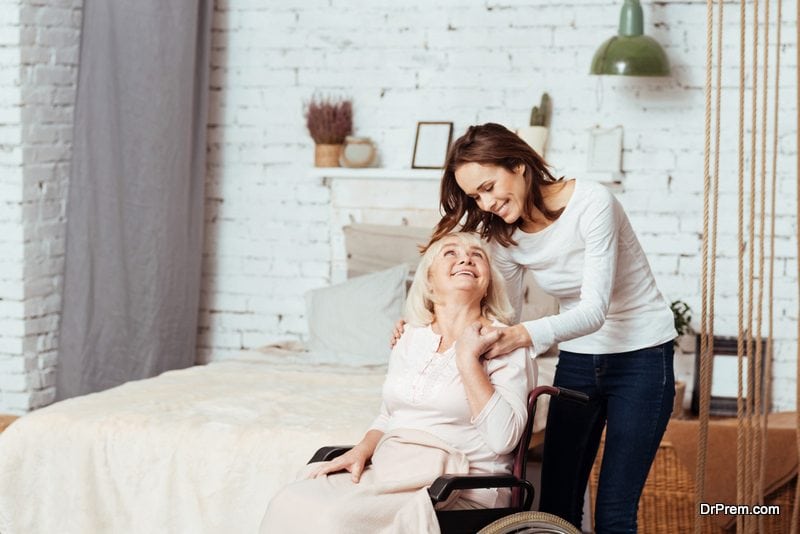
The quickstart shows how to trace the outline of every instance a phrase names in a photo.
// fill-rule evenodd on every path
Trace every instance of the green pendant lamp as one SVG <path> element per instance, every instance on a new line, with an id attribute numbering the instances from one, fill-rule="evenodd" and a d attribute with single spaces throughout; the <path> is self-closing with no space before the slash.
<path id="1" fill-rule="evenodd" d="M 654 76 L 668 76 L 670 72 L 669 61 L 664 51 L 657 41 L 643 34 L 643 15 L 641 6 L 638 0 L 625 0 L 621 11 L 618 35 L 610 38 L 599 47 L 593 58 L 591 68 L 591 74 L 600 75 Z"/>

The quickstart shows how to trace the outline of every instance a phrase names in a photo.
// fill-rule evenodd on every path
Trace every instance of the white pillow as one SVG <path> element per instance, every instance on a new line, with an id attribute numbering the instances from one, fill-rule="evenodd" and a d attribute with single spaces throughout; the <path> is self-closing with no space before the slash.
<path id="1" fill-rule="evenodd" d="M 310 337 L 308 346 L 313 360 L 322 363 L 338 362 L 353 365 L 372 365 L 388 363 L 390 352 L 390 340 L 394 324 L 401 316 L 406 294 L 406 282 L 408 267 L 403 264 L 390 269 L 353 278 L 339 284 L 306 292 L 306 308 Z"/>

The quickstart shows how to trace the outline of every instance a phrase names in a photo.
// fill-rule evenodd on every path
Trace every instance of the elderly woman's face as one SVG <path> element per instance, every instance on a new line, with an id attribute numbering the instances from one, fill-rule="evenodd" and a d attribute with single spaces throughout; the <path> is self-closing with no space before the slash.
<path id="1" fill-rule="evenodd" d="M 454 291 L 465 291 L 473 293 L 476 297 L 483 298 L 491 281 L 491 271 L 486 254 L 480 246 L 466 243 L 455 237 L 445 237 L 442 247 L 434 258 L 428 273 L 430 286 L 435 295 L 444 295 Z"/>
<path id="2" fill-rule="evenodd" d="M 455 179 L 459 186 L 466 195 L 473 199 L 481 210 L 493 213 L 501 218 L 508 224 L 512 224 L 523 216 L 527 193 L 524 178 L 525 165 L 520 165 L 511 172 L 503 167 L 494 165 L 484 165 L 472 162 L 461 165 L 455 171 Z"/>

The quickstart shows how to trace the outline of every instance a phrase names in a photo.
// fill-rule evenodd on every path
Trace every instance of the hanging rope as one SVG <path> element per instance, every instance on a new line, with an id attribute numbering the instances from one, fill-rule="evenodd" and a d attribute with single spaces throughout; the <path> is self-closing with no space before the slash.
<path id="1" fill-rule="evenodd" d="M 797 335 L 796 340 L 797 348 L 796 395 L 796 435 L 798 454 L 800 459 L 800 236 L 796 235 L 797 247 L 797 278 L 798 284 Z M 800 522 L 800 466 L 796 483 L 792 520 L 791 534 L 797 534 Z M 796 59 L 800 63 L 800 0 L 797 0 L 796 7 L 797 24 L 795 24 L 796 38 Z M 800 70 L 796 69 L 796 93 L 797 125 L 800 126 Z M 796 154 L 797 162 L 796 177 L 800 177 L 800 130 L 796 135 Z M 796 224 L 800 225 L 800 183 L 798 181 L 796 195 Z"/>
<path id="2" fill-rule="evenodd" d="M 764 9 L 764 39 L 763 52 L 761 118 L 760 175 L 759 206 L 760 210 L 759 225 L 759 242 L 758 293 L 756 323 L 756 338 L 754 366 L 755 370 L 754 376 L 755 388 L 749 391 L 749 395 L 753 397 L 753 415 L 750 426 L 753 437 L 753 454 L 750 460 L 750 474 L 753 489 L 751 497 L 752 504 L 764 504 L 764 493 L 761 478 L 762 457 L 765 446 L 765 434 L 760 423 L 762 415 L 765 414 L 762 399 L 762 368 L 763 361 L 762 338 L 764 283 L 765 258 L 766 196 L 766 161 L 768 84 L 769 64 L 768 59 L 770 2 L 766 1 Z M 763 532 L 764 517 L 754 515 L 751 519 L 758 532 Z"/>
<path id="3" fill-rule="evenodd" d="M 755 371 L 754 410 L 755 418 L 753 422 L 755 458 L 752 464 L 756 467 L 753 476 L 753 504 L 764 504 L 764 486 L 763 481 L 764 455 L 766 451 L 766 411 L 763 405 L 763 378 L 762 374 L 764 358 L 762 340 L 763 311 L 764 301 L 764 242 L 766 231 L 767 151 L 767 105 L 769 78 L 769 0 L 764 4 L 764 66 L 762 70 L 761 121 L 761 174 L 759 204 L 761 214 L 759 222 L 758 289 L 758 303 L 756 321 L 756 346 Z M 764 531 L 764 516 L 757 516 L 753 519 L 757 524 L 759 533 Z M 771 272 L 775 259 L 773 255 L 770 259 Z M 772 310 L 772 301 L 770 301 L 770 313 Z M 775 220 L 773 211 L 771 220 Z"/>
<path id="4" fill-rule="evenodd" d="M 708 320 L 707 318 L 708 332 L 707 353 L 705 358 L 706 366 L 706 375 L 705 379 L 706 387 L 705 396 L 706 410 L 706 420 L 708 419 L 710 400 L 711 378 L 713 366 L 715 319 L 716 271 L 719 199 L 719 172 L 721 141 L 721 100 L 722 78 L 723 24 L 723 12 L 724 0 L 718 0 L 717 64 L 716 79 L 715 126 L 714 171 L 712 177 L 712 203 L 711 253 L 709 301 Z"/>
<path id="5" fill-rule="evenodd" d="M 756 164 L 757 129 L 758 119 L 757 113 L 758 67 L 758 46 L 759 0 L 753 0 L 753 26 L 752 67 L 751 118 L 750 175 L 749 217 L 747 287 L 747 319 L 745 360 L 746 389 L 738 394 L 744 395 L 745 416 L 743 437 L 740 433 L 739 438 L 744 440 L 744 503 L 752 506 L 753 484 L 753 437 L 752 433 L 753 399 L 754 384 L 753 377 L 754 371 L 753 358 L 754 284 L 754 260 L 755 234 Z M 753 532 L 751 516 L 744 516 L 743 521 L 745 532 Z"/>
<path id="6" fill-rule="evenodd" d="M 738 359 L 737 374 L 737 385 L 738 389 L 737 402 L 737 444 L 737 503 L 744 503 L 745 485 L 744 480 L 745 456 L 744 443 L 741 438 L 743 434 L 744 406 L 742 395 L 743 389 L 743 378 L 742 367 L 744 350 L 744 253 L 745 249 L 744 236 L 744 150 L 745 50 L 745 42 L 746 0 L 740 0 L 740 46 L 739 69 L 739 128 L 738 151 L 738 284 L 737 292 L 738 302 L 738 325 L 737 348 Z M 737 532 L 742 532 L 744 526 L 742 516 L 736 516 Z"/>
<path id="7" fill-rule="evenodd" d="M 707 0 L 707 25 L 705 99 L 704 181 L 702 250 L 701 267 L 701 317 L 700 336 L 701 346 L 700 350 L 699 405 L 699 433 L 697 453 L 695 482 L 697 506 L 704 501 L 705 487 L 705 474 L 707 459 L 707 444 L 710 396 L 711 361 L 713 349 L 713 313 L 708 311 L 713 308 L 714 294 L 713 286 L 714 276 L 711 277 L 712 285 L 709 298 L 709 260 L 708 249 L 710 233 L 709 208 L 711 184 L 710 167 L 711 137 L 711 89 L 713 26 L 713 0 Z M 719 131 L 720 101 L 719 91 L 721 84 L 717 83 L 717 92 L 715 147 L 715 179 L 718 175 L 720 135 Z M 703 517 L 696 513 L 694 526 L 696 534 L 701 534 L 703 525 Z M 718 54 L 718 81 L 721 71 L 721 41 L 717 48 Z M 722 0 L 719 0 L 720 13 L 718 18 L 720 22 L 719 39 L 721 38 Z M 715 230 L 712 258 L 716 258 L 716 232 Z M 716 225 L 716 204 L 715 202 L 714 221 Z M 712 272 L 716 263 L 712 261 Z"/>
<path id="8" fill-rule="evenodd" d="M 717 252 L 719 198 L 719 173 L 721 142 L 721 109 L 723 30 L 723 12 L 724 0 L 718 0 L 717 64 L 716 79 L 715 126 L 714 171 L 712 177 L 712 210 L 711 255 L 709 301 L 708 320 L 707 318 L 708 332 L 707 353 L 705 358 L 706 366 L 705 388 L 706 420 L 708 419 L 710 400 L 711 378 L 713 366 L 715 319 L 715 311 Z"/>
<path id="9" fill-rule="evenodd" d="M 764 387 L 765 394 L 764 399 L 766 407 L 761 417 L 761 429 L 762 435 L 766 436 L 767 430 L 767 414 L 770 410 L 771 400 L 769 395 L 772 385 L 771 371 L 772 367 L 772 342 L 774 326 L 774 287 L 775 245 L 775 216 L 777 177 L 778 136 L 780 83 L 780 63 L 782 12 L 782 0 L 777 1 L 775 57 L 775 87 L 773 107 L 773 133 L 771 177 L 770 238 L 770 255 L 768 302 L 768 333 L 766 345 Z M 763 488 L 765 484 L 766 460 L 766 439 L 762 441 L 759 471 L 759 487 Z M 761 520 L 758 525 L 763 529 Z"/>
<path id="10" fill-rule="evenodd" d="M 737 447 L 737 503 L 750 505 L 763 504 L 766 450 L 767 420 L 770 405 L 772 344 L 774 329 L 774 291 L 778 132 L 782 6 L 778 0 L 777 17 L 775 94 L 773 105 L 772 173 L 770 186 L 770 206 L 767 210 L 767 155 L 769 82 L 770 4 L 764 4 L 764 37 L 762 54 L 760 118 L 759 122 L 759 31 L 760 1 L 753 0 L 752 73 L 749 202 L 749 224 L 745 238 L 745 98 L 746 0 L 740 0 L 738 187 L 738 230 Z M 706 57 L 703 234 L 701 269 L 701 298 L 699 387 L 700 409 L 696 480 L 697 498 L 702 501 L 704 495 L 708 437 L 708 420 L 712 370 L 719 180 L 723 3 L 719 0 L 718 23 L 714 169 L 711 173 L 712 62 L 713 50 L 713 0 L 707 0 L 707 52 Z M 770 216 L 769 237 L 768 336 L 764 341 L 763 334 L 767 223 L 765 217 Z M 763 532 L 764 517 L 739 515 L 736 519 L 737 532 Z M 800 487 L 797 487 L 791 533 L 797 534 L 800 527 Z M 800 364 L 797 373 L 797 447 L 800 456 Z M 703 532 L 703 521 L 696 516 L 695 533 Z M 798 314 L 800 318 L 800 267 L 798 267 Z M 800 181 L 798 181 L 797 211 L 800 215 Z M 755 249 L 757 215 L 759 248 Z M 800 73 L 798 73 L 798 101 L 800 101 Z M 796 8 L 800 18 L 800 0 Z M 800 259 L 800 240 L 797 255 Z M 756 253 L 759 259 L 756 272 Z M 800 343 L 797 350 L 800 362 Z M 759 203 L 756 211 L 756 194 Z"/>

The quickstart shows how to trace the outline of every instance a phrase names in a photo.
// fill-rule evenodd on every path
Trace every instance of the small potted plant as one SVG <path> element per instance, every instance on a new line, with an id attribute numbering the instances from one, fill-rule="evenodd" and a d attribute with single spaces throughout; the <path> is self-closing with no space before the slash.
<path id="1" fill-rule="evenodd" d="M 682 349 L 687 345 L 693 349 L 690 344 L 692 342 L 691 337 L 694 332 L 691 323 L 691 308 L 686 302 L 679 300 L 674 300 L 670 306 L 673 313 L 674 325 L 679 337 L 675 339 L 674 344 L 676 348 L 680 347 Z M 681 340 L 687 340 L 684 346 L 681 346 Z"/>
<path id="2" fill-rule="evenodd" d="M 315 143 L 315 167 L 334 167 L 338 166 L 345 138 L 352 133 L 352 102 L 348 99 L 335 99 L 328 97 L 313 97 L 306 105 L 305 119 L 308 130 Z"/>
<path id="3" fill-rule="evenodd" d="M 541 97 L 539 106 L 533 106 L 530 117 L 530 125 L 517 130 L 517 134 L 531 146 L 540 156 L 544 156 L 544 152 L 547 139 L 550 119 L 551 105 L 550 97 L 547 93 L 543 93 Z"/>
<path id="4" fill-rule="evenodd" d="M 690 382 L 694 372 L 693 335 L 694 331 L 691 325 L 691 308 L 686 302 L 679 300 L 671 301 L 670 307 L 672 311 L 674 320 L 674 326 L 679 336 L 673 342 L 675 351 L 674 368 L 676 380 L 675 384 L 676 392 L 673 409 L 673 417 L 683 418 L 683 405 L 686 389 L 686 384 Z"/>

